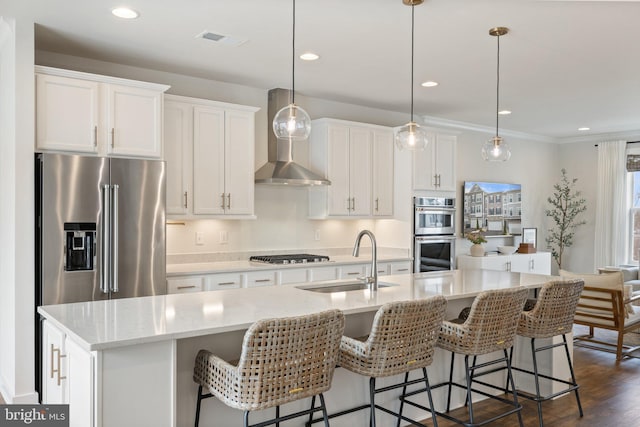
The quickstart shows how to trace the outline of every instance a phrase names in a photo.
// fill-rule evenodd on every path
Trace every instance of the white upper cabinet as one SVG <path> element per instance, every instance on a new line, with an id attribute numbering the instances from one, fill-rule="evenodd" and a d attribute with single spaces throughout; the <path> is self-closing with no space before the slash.
<path id="1" fill-rule="evenodd" d="M 36 91 L 37 95 L 36 108 L 36 147 L 41 150 L 56 150 L 91 153 L 98 153 L 99 95 L 99 84 L 92 81 L 40 74 L 36 74 Z"/>
<path id="2" fill-rule="evenodd" d="M 106 129 L 109 134 L 109 143 L 107 147 L 107 153 L 111 155 L 162 158 L 162 92 L 152 90 L 116 85 L 105 85 L 104 89 L 107 93 L 107 108 L 108 108 Z"/>
<path id="3" fill-rule="evenodd" d="M 310 217 L 323 218 L 328 216 L 349 217 L 369 217 L 377 215 L 393 215 L 393 145 L 391 129 L 380 126 L 329 119 L 313 120 L 309 151 L 309 164 L 311 169 L 330 180 L 332 185 L 325 187 L 314 187 L 310 189 L 309 201 Z"/>
<path id="4" fill-rule="evenodd" d="M 373 130 L 373 152 L 372 189 L 373 207 L 372 212 L 374 216 L 392 216 L 394 203 L 394 151 L 393 132 L 390 130 Z"/>
<path id="5" fill-rule="evenodd" d="M 43 150 L 91 153 L 103 156 L 162 158 L 162 107 L 163 93 L 169 86 L 110 77 L 46 67 L 36 66 L 36 149 Z"/>
<path id="6" fill-rule="evenodd" d="M 255 139 L 255 113 L 258 108 L 178 96 L 166 95 L 165 102 L 164 139 L 167 165 L 167 214 L 174 218 L 199 218 L 225 216 L 248 217 L 254 214 L 254 161 Z"/>
<path id="7" fill-rule="evenodd" d="M 192 193 L 191 184 L 192 180 L 193 120 L 192 106 L 187 103 L 166 99 L 164 105 L 164 153 L 166 161 L 166 181 L 167 185 L 166 196 L 166 211 L 168 215 L 186 215 L 192 202 L 190 197 Z"/>
<path id="8" fill-rule="evenodd" d="M 425 150 L 413 152 L 413 190 L 421 190 L 456 191 L 456 149 L 457 139 L 455 135 L 437 134 L 430 131 L 427 135 L 429 142 Z"/>

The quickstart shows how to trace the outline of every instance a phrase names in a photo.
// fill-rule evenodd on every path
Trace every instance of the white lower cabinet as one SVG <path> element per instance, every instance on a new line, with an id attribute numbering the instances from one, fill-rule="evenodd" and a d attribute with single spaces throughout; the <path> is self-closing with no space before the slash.
<path id="1" fill-rule="evenodd" d="M 276 279 L 276 271 L 254 271 L 246 273 L 246 287 L 250 288 L 254 287 L 275 285 L 277 284 Z"/>
<path id="2" fill-rule="evenodd" d="M 240 273 L 223 273 L 217 274 L 207 275 L 205 279 L 206 284 L 204 290 L 210 291 L 239 288 L 242 286 L 243 280 L 243 275 Z"/>
<path id="3" fill-rule="evenodd" d="M 310 269 L 284 269 L 277 272 L 278 277 L 278 281 L 277 281 L 279 285 L 297 284 L 304 283 L 310 281 Z"/>
<path id="4" fill-rule="evenodd" d="M 43 321 L 42 372 L 42 404 L 70 404 L 70 427 L 85 427 L 94 425 L 94 415 L 93 410 L 95 367 L 93 354 L 82 349 L 73 341 L 48 321 Z"/>
<path id="5" fill-rule="evenodd" d="M 392 275 L 399 274 L 408 274 L 412 273 L 412 263 L 409 261 L 404 261 L 402 262 L 394 262 L 390 263 L 390 273 L 388 273 Z"/>
<path id="6" fill-rule="evenodd" d="M 551 275 L 551 254 L 548 252 L 538 252 L 530 254 L 519 254 L 475 257 L 468 255 L 460 255 L 457 259 L 457 265 L 459 269 L 484 269 L 505 271 Z"/>
<path id="7" fill-rule="evenodd" d="M 333 266 L 331 267 L 314 267 L 310 269 L 310 273 L 308 278 L 309 282 L 325 281 L 332 280 L 336 280 L 338 277 L 338 268 Z"/>
<path id="8" fill-rule="evenodd" d="M 367 275 L 367 267 L 371 264 L 355 264 L 353 265 L 348 265 L 340 266 L 338 270 L 339 270 L 339 279 L 353 279 Z"/>
<path id="9" fill-rule="evenodd" d="M 167 294 L 183 293 L 194 292 L 199 292 L 204 290 L 203 286 L 204 278 L 200 276 L 190 276 L 186 277 L 168 278 L 167 281 Z"/>

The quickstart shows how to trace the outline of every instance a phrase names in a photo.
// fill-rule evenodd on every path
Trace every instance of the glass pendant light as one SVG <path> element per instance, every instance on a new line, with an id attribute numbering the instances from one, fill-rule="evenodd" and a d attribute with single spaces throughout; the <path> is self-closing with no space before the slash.
<path id="1" fill-rule="evenodd" d="M 403 0 L 403 4 L 411 6 L 411 56 L 411 119 L 409 123 L 399 128 L 395 136 L 396 147 L 400 150 L 424 150 L 428 143 L 425 131 L 414 121 L 414 93 L 413 89 L 414 81 L 414 7 L 423 3 L 424 0 Z"/>
<path id="2" fill-rule="evenodd" d="M 305 110 L 295 104 L 295 11 L 295 0 L 293 0 L 292 51 L 292 87 L 290 93 L 290 104 L 284 107 L 276 113 L 272 124 L 274 132 L 277 138 L 281 139 L 298 140 L 304 140 L 309 137 L 311 129 L 311 119 Z"/>
<path id="3" fill-rule="evenodd" d="M 499 134 L 499 86 L 500 64 L 500 37 L 508 33 L 508 28 L 504 27 L 497 27 L 489 30 L 489 35 L 497 37 L 497 72 L 496 95 L 496 134 L 482 146 L 482 158 L 487 161 L 502 162 L 509 160 L 511 156 L 511 152 L 508 145 Z"/>

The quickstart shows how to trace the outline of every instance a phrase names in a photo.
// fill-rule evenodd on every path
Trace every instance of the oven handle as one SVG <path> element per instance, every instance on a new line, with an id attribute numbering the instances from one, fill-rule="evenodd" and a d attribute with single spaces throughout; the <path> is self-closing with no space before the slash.
<path id="1" fill-rule="evenodd" d="M 416 212 L 422 212 L 445 213 L 456 212 L 456 208 L 442 207 L 430 207 L 416 206 L 415 209 Z"/>
<path id="2" fill-rule="evenodd" d="M 446 242 L 451 241 L 456 239 L 456 236 L 414 236 L 415 240 L 415 241 L 422 242 L 426 241 L 435 242 Z"/>

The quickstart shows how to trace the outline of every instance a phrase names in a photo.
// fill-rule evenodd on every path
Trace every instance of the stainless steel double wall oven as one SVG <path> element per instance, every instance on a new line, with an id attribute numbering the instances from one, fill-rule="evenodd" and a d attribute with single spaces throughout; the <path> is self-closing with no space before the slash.
<path id="1" fill-rule="evenodd" d="M 414 272 L 421 272 L 449 270 L 454 269 L 455 245 L 455 233 L 456 217 L 455 198 L 427 197 L 414 197 Z"/>

